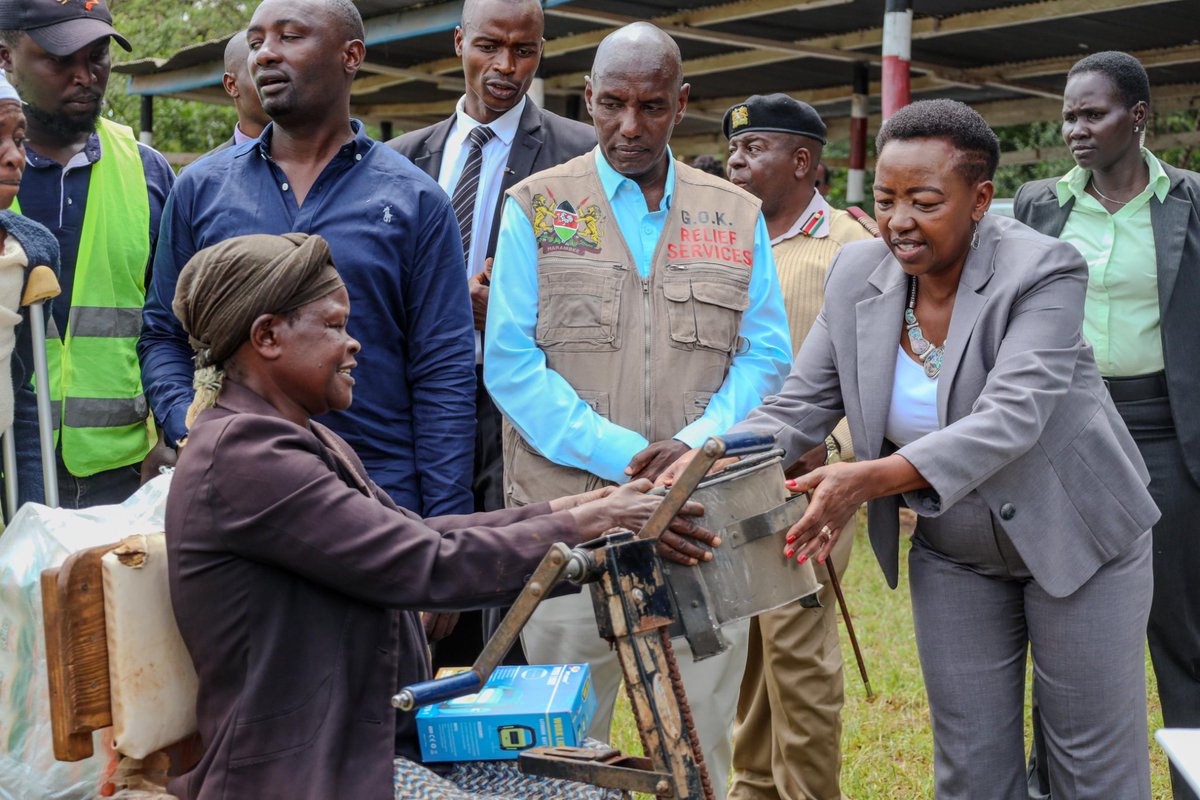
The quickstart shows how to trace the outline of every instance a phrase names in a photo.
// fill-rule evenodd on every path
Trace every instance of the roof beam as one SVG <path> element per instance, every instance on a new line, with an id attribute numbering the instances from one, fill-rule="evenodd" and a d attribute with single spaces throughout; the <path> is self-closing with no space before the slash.
<path id="1" fill-rule="evenodd" d="M 679 12 L 649 19 L 656 25 L 683 24 L 698 27 L 721 24 L 739 20 L 788 11 L 805 11 L 850 3 L 854 0 L 743 0 Z M 544 59 L 593 48 L 617 27 L 608 26 L 596 30 L 572 34 L 547 41 L 544 52 Z M 560 15 L 558 9 L 547 9 L 550 15 Z"/>
<path id="2" fill-rule="evenodd" d="M 927 16 L 914 18 L 912 24 L 912 40 L 933 38 L 1055 20 L 1180 1 L 1176 0 L 1038 0 L 1021 5 L 966 12 L 942 17 Z M 851 49 L 882 46 L 883 27 L 875 27 L 856 32 L 809 39 L 806 43 L 822 46 Z"/>
<path id="3" fill-rule="evenodd" d="M 223 62 L 212 62 L 184 69 L 160 73 L 130 76 L 127 89 L 127 93 L 139 95 L 159 95 L 170 94 L 175 95 L 192 90 L 220 86 L 224 73 Z"/>
<path id="4" fill-rule="evenodd" d="M 1176 0 L 1042 0 L 1024 5 L 967 12 L 942 18 L 922 17 L 913 20 L 912 39 L 926 39 L 1104 12 L 1180 1 Z M 811 56 L 821 57 L 820 52 L 829 50 L 841 51 L 878 47 L 882 44 L 883 28 L 877 27 L 851 33 L 805 39 L 792 43 L 806 50 L 789 53 L 777 48 L 767 50 L 730 53 L 684 61 L 684 74 L 688 77 L 770 64 Z M 912 62 L 912 68 L 945 77 L 952 82 L 964 85 L 981 85 L 979 79 L 973 84 L 938 66 Z M 546 82 L 562 87 L 582 86 L 583 73 L 555 76 Z M 1043 94 L 1042 90 L 1005 82 L 1003 87 L 1024 93 Z M 870 60 L 878 63 L 882 59 L 874 55 Z M 998 81 L 985 81 L 990 85 L 998 85 Z"/>
<path id="5" fill-rule="evenodd" d="M 427 68 L 398 68 L 376 62 L 363 62 L 360 75 L 354 81 L 351 88 L 351 96 L 361 96 L 399 85 L 415 81 L 420 81 L 435 84 L 437 88 L 449 91 L 462 92 L 465 86 L 464 80 L 459 76 L 440 74 Z M 447 71 L 461 68 L 461 62 L 456 58 L 441 60 L 432 64 Z"/>
<path id="6" fill-rule="evenodd" d="M 1013 78 L 1027 78 L 1066 74 L 1078 59 L 1075 55 L 1063 57 L 990 65 L 964 70 L 962 76 L 968 79 L 977 78 L 981 85 L 987 83 L 988 76 L 1001 75 Z M 1129 53 L 1148 68 L 1200 62 L 1200 43 L 1178 47 L 1153 49 Z M 806 91 L 788 93 L 794 98 L 816 106 L 849 101 L 853 93 L 853 85 L 845 84 Z M 745 97 L 722 97 L 694 101 L 689 104 L 689 110 L 710 111 L 722 110 L 742 101 Z M 944 81 L 928 76 L 912 78 L 911 90 L 914 94 L 935 90 L 945 85 Z M 881 84 L 877 81 L 870 84 L 869 92 L 873 96 L 880 96 Z M 1061 97 L 1060 93 L 1046 91 L 1043 96 L 1056 99 Z"/>

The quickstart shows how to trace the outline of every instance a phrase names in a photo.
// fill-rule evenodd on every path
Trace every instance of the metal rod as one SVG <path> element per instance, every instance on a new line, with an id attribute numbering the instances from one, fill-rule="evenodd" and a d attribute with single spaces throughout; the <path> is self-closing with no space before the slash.
<path id="1" fill-rule="evenodd" d="M 5 523 L 10 522 L 15 514 L 17 509 L 19 496 L 16 451 L 14 433 L 14 427 L 10 426 L 3 434 L 2 453 L 4 476 L 6 509 Z"/>
<path id="2" fill-rule="evenodd" d="M 662 502 L 654 511 L 641 530 L 636 538 L 657 540 L 668 528 L 672 520 L 687 501 L 698 485 L 715 463 L 725 452 L 725 442 L 717 437 L 709 437 L 692 460 L 688 463 L 683 472 L 668 491 Z"/>
<path id="3" fill-rule="evenodd" d="M 555 543 L 543 558 L 468 672 L 406 686 L 392 698 L 392 706 L 405 712 L 482 689 L 504 656 L 515 643 L 521 632 L 537 607 L 561 581 L 571 562 L 572 551 L 564 543 Z"/>
<path id="4" fill-rule="evenodd" d="M 832 554 L 825 561 L 825 565 L 840 608 L 842 613 L 857 662 L 861 677 L 864 683 L 868 700 L 874 700 L 874 694 L 869 679 L 865 663 L 855 632 L 851 617 L 841 587 L 833 561 Z"/>
<path id="5" fill-rule="evenodd" d="M 31 327 L 35 385 L 38 419 L 38 436 L 42 459 L 45 505 L 52 507 L 59 507 L 56 458 L 53 431 L 52 408 L 46 350 L 46 341 L 44 315 L 44 301 L 29 304 L 30 323 Z"/>

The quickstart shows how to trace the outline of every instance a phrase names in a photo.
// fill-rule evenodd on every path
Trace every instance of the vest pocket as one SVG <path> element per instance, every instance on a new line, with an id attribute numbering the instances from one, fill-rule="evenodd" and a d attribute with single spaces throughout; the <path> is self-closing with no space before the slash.
<path id="1" fill-rule="evenodd" d="M 685 391 L 683 394 L 683 410 L 685 423 L 689 425 L 693 423 L 703 416 L 712 397 L 715 392 L 695 391 Z"/>
<path id="2" fill-rule="evenodd" d="M 620 271 L 614 270 L 609 274 L 596 274 L 598 265 L 590 265 L 587 271 L 545 272 L 539 275 L 538 298 L 538 318 L 535 335 L 537 345 L 545 350 L 578 351 L 617 350 L 619 346 L 618 325 L 620 302 Z"/>
<path id="3" fill-rule="evenodd" d="M 682 349 L 702 348 L 732 354 L 737 343 L 742 313 L 749 305 L 748 283 L 713 278 L 709 275 L 667 276 L 663 281 L 663 290 L 666 298 L 671 344 Z"/>

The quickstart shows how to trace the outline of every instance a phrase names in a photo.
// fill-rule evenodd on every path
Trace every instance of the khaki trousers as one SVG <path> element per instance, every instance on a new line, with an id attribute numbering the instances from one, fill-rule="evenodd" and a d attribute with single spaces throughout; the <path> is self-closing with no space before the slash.
<path id="1" fill-rule="evenodd" d="M 813 609 L 794 603 L 751 619 L 749 651 L 738 700 L 733 749 L 733 781 L 728 794 L 729 800 L 838 800 L 841 796 L 839 780 L 841 723 L 839 714 L 843 704 L 842 660 L 838 637 L 836 597 L 824 566 L 814 563 L 818 580 L 824 585 L 819 595 L 822 607 Z M 849 561 L 856 525 L 853 516 L 842 531 L 832 556 L 839 578 L 843 576 Z"/>

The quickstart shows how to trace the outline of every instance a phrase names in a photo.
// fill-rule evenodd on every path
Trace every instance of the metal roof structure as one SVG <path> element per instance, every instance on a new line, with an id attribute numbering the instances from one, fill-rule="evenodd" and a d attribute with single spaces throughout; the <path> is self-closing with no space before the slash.
<path id="1" fill-rule="evenodd" d="M 639 19 L 655 22 L 678 40 L 692 91 L 687 117 L 676 130 L 672 146 L 677 155 L 723 151 L 719 120 L 726 108 L 750 94 L 783 91 L 814 105 L 826 119 L 832 140 L 848 138 L 852 73 L 857 62 L 867 63 L 871 80 L 871 130 L 877 130 L 884 0 L 673 0 L 545 0 L 546 44 L 541 70 L 547 108 L 586 119 L 582 104 L 583 80 L 599 41 L 616 27 Z M 1200 1 L 1191 0 L 913 0 L 911 97 L 952 97 L 972 104 L 994 127 L 1058 119 L 1066 71 L 1082 54 L 1113 49 L 1132 53 L 1146 65 L 1152 82 L 1155 112 L 1200 108 Z M 462 0 L 432 3 L 377 0 L 357 0 L 367 27 L 367 57 L 352 94 L 353 115 L 375 122 L 391 121 L 400 131 L 428 124 L 450 115 L 462 91 L 461 62 L 453 54 L 452 33 L 461 16 Z M 128 75 L 130 94 L 228 103 L 220 84 L 225 38 L 185 48 L 168 59 L 144 59 L 117 65 L 113 70 Z M 1200 144 L 1200 131 L 1156 139 L 1156 146 Z M 1024 153 L 1019 157 L 1037 161 L 1046 154 Z"/>

